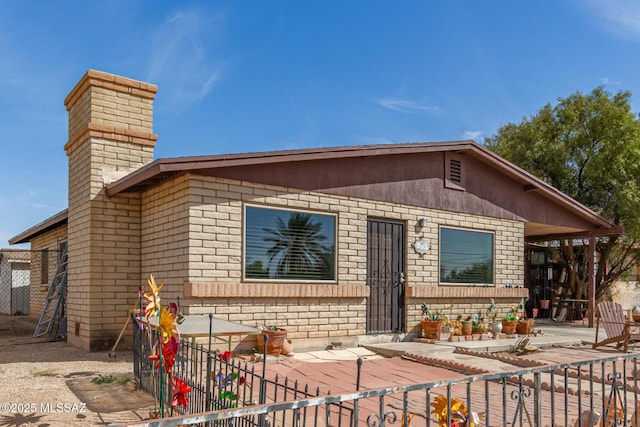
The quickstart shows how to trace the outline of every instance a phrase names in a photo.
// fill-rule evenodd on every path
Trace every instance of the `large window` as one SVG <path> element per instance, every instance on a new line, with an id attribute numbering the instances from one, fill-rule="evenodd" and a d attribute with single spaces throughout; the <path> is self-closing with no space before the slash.
<path id="1" fill-rule="evenodd" d="M 296 211 L 250 206 L 245 207 L 245 241 L 244 273 L 245 279 L 274 280 L 335 281 L 335 251 L 336 219 L 335 215 L 322 214 L 304 211 Z"/>
<path id="2" fill-rule="evenodd" d="M 483 232 L 441 227 L 440 232 L 440 283 L 459 284 L 494 284 L 494 234 L 489 232 Z"/>

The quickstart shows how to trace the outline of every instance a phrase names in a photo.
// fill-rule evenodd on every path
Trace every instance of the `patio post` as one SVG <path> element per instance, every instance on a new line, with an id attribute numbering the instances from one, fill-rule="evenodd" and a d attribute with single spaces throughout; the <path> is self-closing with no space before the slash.
<path id="1" fill-rule="evenodd" d="M 595 310 L 596 276 L 595 267 L 595 247 L 596 238 L 595 233 L 591 232 L 589 235 L 588 251 L 587 255 L 588 267 L 587 283 L 588 289 L 588 327 L 594 328 Z"/>

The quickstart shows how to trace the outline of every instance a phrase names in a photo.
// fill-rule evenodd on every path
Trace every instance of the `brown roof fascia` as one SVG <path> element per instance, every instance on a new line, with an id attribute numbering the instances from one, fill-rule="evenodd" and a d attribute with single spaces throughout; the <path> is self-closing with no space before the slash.
<path id="1" fill-rule="evenodd" d="M 34 238 L 50 230 L 67 223 L 68 219 L 68 209 L 65 209 L 36 225 L 28 229 L 22 233 L 8 240 L 11 245 L 30 242 Z"/>

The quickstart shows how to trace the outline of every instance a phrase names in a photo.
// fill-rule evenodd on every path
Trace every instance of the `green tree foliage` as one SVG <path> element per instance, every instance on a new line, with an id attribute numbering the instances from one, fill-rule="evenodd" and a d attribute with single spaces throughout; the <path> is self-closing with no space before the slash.
<path id="1" fill-rule="evenodd" d="M 611 283 L 637 265 L 640 251 L 633 248 L 640 240 L 640 123 L 630 106 L 631 92 L 620 91 L 612 95 L 602 87 L 598 87 L 588 94 L 577 92 L 566 98 L 560 98 L 556 105 L 547 104 L 539 112 L 517 124 L 508 124 L 501 127 L 493 137 L 485 139 L 485 145 L 489 149 L 533 174 L 590 208 L 613 223 L 624 227 L 626 233 L 621 237 L 598 238 L 597 250 L 608 263 L 608 271 L 601 262 L 597 274 L 597 297 L 602 296 L 608 289 Z"/>

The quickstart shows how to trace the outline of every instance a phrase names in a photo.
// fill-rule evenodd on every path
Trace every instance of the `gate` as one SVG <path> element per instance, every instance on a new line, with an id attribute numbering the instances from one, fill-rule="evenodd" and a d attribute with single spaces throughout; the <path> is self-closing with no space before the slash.
<path id="1" fill-rule="evenodd" d="M 0 248 L 0 315 L 39 315 L 44 308 L 51 278 L 55 272 L 60 255 L 60 250 L 44 248 L 40 250 Z"/>
<path id="2" fill-rule="evenodd" d="M 367 284 L 370 288 L 370 295 L 367 300 L 367 322 L 366 326 L 368 334 L 381 333 L 399 333 L 404 331 L 405 289 L 404 269 L 405 265 L 405 226 L 404 222 L 369 218 L 368 222 L 367 235 Z"/>

